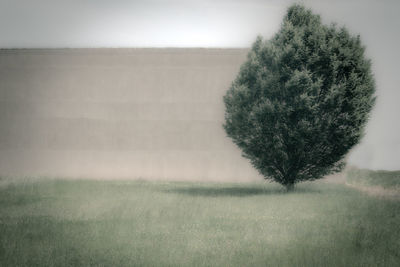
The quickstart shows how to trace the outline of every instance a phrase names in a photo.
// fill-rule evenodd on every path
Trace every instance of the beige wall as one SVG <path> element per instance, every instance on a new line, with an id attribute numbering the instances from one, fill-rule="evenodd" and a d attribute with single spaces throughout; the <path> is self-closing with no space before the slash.
<path id="1" fill-rule="evenodd" d="M 222 98 L 238 71 L 247 54 L 244 49 L 28 49 L 24 50 L 0 50 L 0 175 L 34 175 L 105 178 L 121 178 L 215 180 L 244 181 L 262 179 L 245 159 L 241 157 L 240 152 L 226 136 L 222 126 L 224 111 Z"/>

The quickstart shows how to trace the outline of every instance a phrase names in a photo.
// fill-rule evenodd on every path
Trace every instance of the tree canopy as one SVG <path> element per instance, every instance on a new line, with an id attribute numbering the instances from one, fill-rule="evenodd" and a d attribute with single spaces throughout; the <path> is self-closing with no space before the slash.
<path id="1" fill-rule="evenodd" d="M 268 41 L 258 36 L 238 74 L 224 97 L 225 109 L 225 122 L 224 127 L 228 136 L 232 138 L 233 142 L 242 149 L 243 156 L 249 159 L 252 165 L 267 179 L 271 179 L 291 189 L 297 182 L 317 179 L 342 169 L 347 152 L 360 141 L 371 110 L 375 101 L 375 84 L 369 60 L 364 57 L 365 47 L 361 44 L 360 37 L 351 35 L 345 27 L 338 28 L 335 24 L 324 26 L 319 15 L 313 14 L 311 10 L 297 4 L 289 7 L 279 31 Z"/>

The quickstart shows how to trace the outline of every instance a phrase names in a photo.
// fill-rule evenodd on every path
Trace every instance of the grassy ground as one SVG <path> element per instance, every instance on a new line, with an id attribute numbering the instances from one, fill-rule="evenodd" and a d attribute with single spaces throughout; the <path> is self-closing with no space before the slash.
<path id="1" fill-rule="evenodd" d="M 400 171 L 374 171 L 363 169 L 359 169 L 353 168 L 346 171 L 346 179 L 348 183 L 356 185 L 369 186 L 380 186 L 386 189 L 400 190 Z"/>
<path id="2" fill-rule="evenodd" d="M 306 183 L 298 185 L 294 192 L 286 193 L 280 186 L 273 184 L 229 184 L 123 181 L 54 180 L 48 179 L 11 182 L 4 179 L 0 183 L 0 266 L 187 266 L 400 266 L 400 202 L 371 197 L 342 184 L 331 184 L 323 182 Z"/>

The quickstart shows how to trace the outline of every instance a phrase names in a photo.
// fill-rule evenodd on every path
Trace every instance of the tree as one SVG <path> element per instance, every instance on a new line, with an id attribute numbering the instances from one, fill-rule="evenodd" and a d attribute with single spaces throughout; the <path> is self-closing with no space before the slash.
<path id="1" fill-rule="evenodd" d="M 375 84 L 370 67 L 370 61 L 364 57 L 365 47 L 361 45 L 360 36 L 351 36 L 346 28 L 322 24 L 320 16 L 314 14 L 303 6 L 295 4 L 289 7 L 279 31 L 269 40 L 265 41 L 258 36 L 249 53 L 246 61 L 241 67 L 238 75 L 224 97 L 225 109 L 225 129 L 227 134 L 242 151 L 243 156 L 249 159 L 252 165 L 267 179 L 273 180 L 285 186 L 290 191 L 297 182 L 318 179 L 328 174 L 340 171 L 343 167 L 346 153 L 359 142 L 375 100 Z"/>

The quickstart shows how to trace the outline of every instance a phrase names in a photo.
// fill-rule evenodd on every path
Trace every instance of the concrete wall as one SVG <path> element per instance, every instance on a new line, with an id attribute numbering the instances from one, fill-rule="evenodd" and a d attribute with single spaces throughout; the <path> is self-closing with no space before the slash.
<path id="1" fill-rule="evenodd" d="M 226 136 L 222 127 L 224 108 L 222 98 L 246 57 L 247 50 L 243 49 L 28 49 L 24 50 L 0 50 L 0 175 L 17 175 L 110 178 L 173 179 L 246 181 L 262 179 Z"/>

